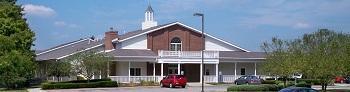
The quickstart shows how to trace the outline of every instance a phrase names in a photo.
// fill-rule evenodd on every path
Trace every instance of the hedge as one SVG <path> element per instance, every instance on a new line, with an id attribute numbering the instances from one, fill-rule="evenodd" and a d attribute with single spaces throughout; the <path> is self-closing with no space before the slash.
<path id="1" fill-rule="evenodd" d="M 89 88 L 104 87 L 118 87 L 118 83 L 115 81 L 98 81 L 100 82 L 96 82 L 82 83 L 66 83 L 60 82 L 62 83 L 58 82 L 60 83 L 46 83 L 42 84 L 41 88 L 44 89 L 65 89 L 80 88 Z"/>
<path id="2" fill-rule="evenodd" d="M 276 84 L 283 83 L 283 81 L 273 80 L 264 80 L 260 83 L 263 84 Z"/>
<path id="3" fill-rule="evenodd" d="M 298 84 L 300 82 L 306 82 L 307 84 L 316 85 L 321 85 L 321 81 L 318 79 L 297 79 Z"/>
<path id="4" fill-rule="evenodd" d="M 237 85 L 228 87 L 227 90 L 228 92 L 233 91 L 277 91 L 281 89 L 275 84 L 262 84 L 260 85 Z"/>
<path id="5" fill-rule="evenodd" d="M 304 81 L 298 83 L 294 86 L 299 87 L 306 87 L 311 88 L 311 84 L 309 84 Z"/>
<path id="6" fill-rule="evenodd" d="M 89 81 L 87 80 L 74 80 L 70 81 L 58 82 L 49 82 L 53 84 L 58 83 L 86 83 Z M 111 81 L 111 79 L 107 78 L 103 78 L 105 79 L 93 79 L 88 82 L 94 82 L 107 81 Z"/>

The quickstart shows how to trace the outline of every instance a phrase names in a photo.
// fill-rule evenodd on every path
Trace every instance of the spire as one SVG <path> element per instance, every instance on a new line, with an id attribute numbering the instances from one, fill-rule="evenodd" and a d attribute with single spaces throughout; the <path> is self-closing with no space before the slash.
<path id="1" fill-rule="evenodd" d="M 146 8 L 146 12 L 153 12 L 153 10 L 150 4 L 149 3 L 147 10 Z"/>
<path id="2" fill-rule="evenodd" d="M 145 20 L 146 21 L 142 22 L 142 30 L 152 27 L 157 26 L 157 23 L 154 19 L 154 12 L 152 8 L 149 0 L 148 1 L 148 6 L 145 12 Z"/>

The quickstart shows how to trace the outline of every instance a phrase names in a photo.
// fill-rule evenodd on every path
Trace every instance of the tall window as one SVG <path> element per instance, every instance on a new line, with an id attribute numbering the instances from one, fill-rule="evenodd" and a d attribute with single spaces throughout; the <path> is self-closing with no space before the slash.
<path id="1" fill-rule="evenodd" d="M 241 68 L 241 75 L 245 75 L 246 73 L 246 69 L 245 68 Z"/>
<path id="2" fill-rule="evenodd" d="M 141 68 L 130 68 L 130 76 L 141 76 Z"/>
<path id="3" fill-rule="evenodd" d="M 176 37 L 172 39 L 170 45 L 170 50 L 173 51 L 181 51 L 182 49 L 181 43 L 182 45 L 180 38 Z"/>

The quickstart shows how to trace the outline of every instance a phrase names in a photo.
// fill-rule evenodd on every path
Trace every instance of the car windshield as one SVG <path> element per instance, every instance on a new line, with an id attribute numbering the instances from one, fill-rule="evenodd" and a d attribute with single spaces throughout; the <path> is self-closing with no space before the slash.
<path id="1" fill-rule="evenodd" d="M 177 75 L 176 78 L 184 78 L 184 75 Z"/>
<path id="2" fill-rule="evenodd" d="M 250 76 L 251 79 L 258 79 L 258 77 L 254 76 Z"/>

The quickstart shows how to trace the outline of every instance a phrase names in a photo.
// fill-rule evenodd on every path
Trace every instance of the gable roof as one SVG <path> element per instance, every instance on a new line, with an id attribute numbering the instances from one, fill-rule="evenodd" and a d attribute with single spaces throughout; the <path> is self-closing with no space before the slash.
<path id="1" fill-rule="evenodd" d="M 133 32 L 125 34 L 125 36 L 123 36 L 120 38 L 112 40 L 113 42 L 117 41 L 122 42 L 126 40 L 130 39 L 146 34 L 162 29 L 167 27 L 175 25 L 179 25 L 181 26 L 189 29 L 199 33 L 203 33 L 202 32 L 196 29 L 186 25 L 180 22 L 174 22 L 166 24 L 153 27 L 143 30 L 140 30 Z M 238 46 L 232 44 L 228 42 L 223 40 L 210 35 L 204 32 L 204 35 L 208 37 L 210 37 L 214 39 L 224 43 L 230 46 L 232 46 L 239 49 L 240 50 L 244 51 L 245 52 L 251 52 Z"/>
<path id="2" fill-rule="evenodd" d="M 95 41 L 91 41 L 90 38 L 83 38 L 85 39 L 81 39 L 74 41 L 66 43 L 47 49 L 36 53 L 37 57 L 36 56 L 36 60 L 43 60 L 56 59 L 60 59 L 74 54 L 79 52 L 88 50 L 93 49 L 98 47 L 103 46 L 104 39 Z M 139 36 L 153 32 L 161 29 L 175 25 L 179 25 L 183 27 L 187 28 L 196 32 L 200 33 L 202 32 L 198 30 L 186 25 L 179 22 L 172 22 L 165 24 L 156 26 L 142 30 L 138 30 L 129 32 L 122 35 L 119 35 L 117 39 L 114 39 L 111 41 L 116 42 L 122 42 Z M 251 52 L 242 48 L 220 39 L 217 38 L 206 33 L 203 33 L 208 37 L 209 37 L 213 38 L 230 46 L 232 46 L 241 50 L 245 52 Z"/>

